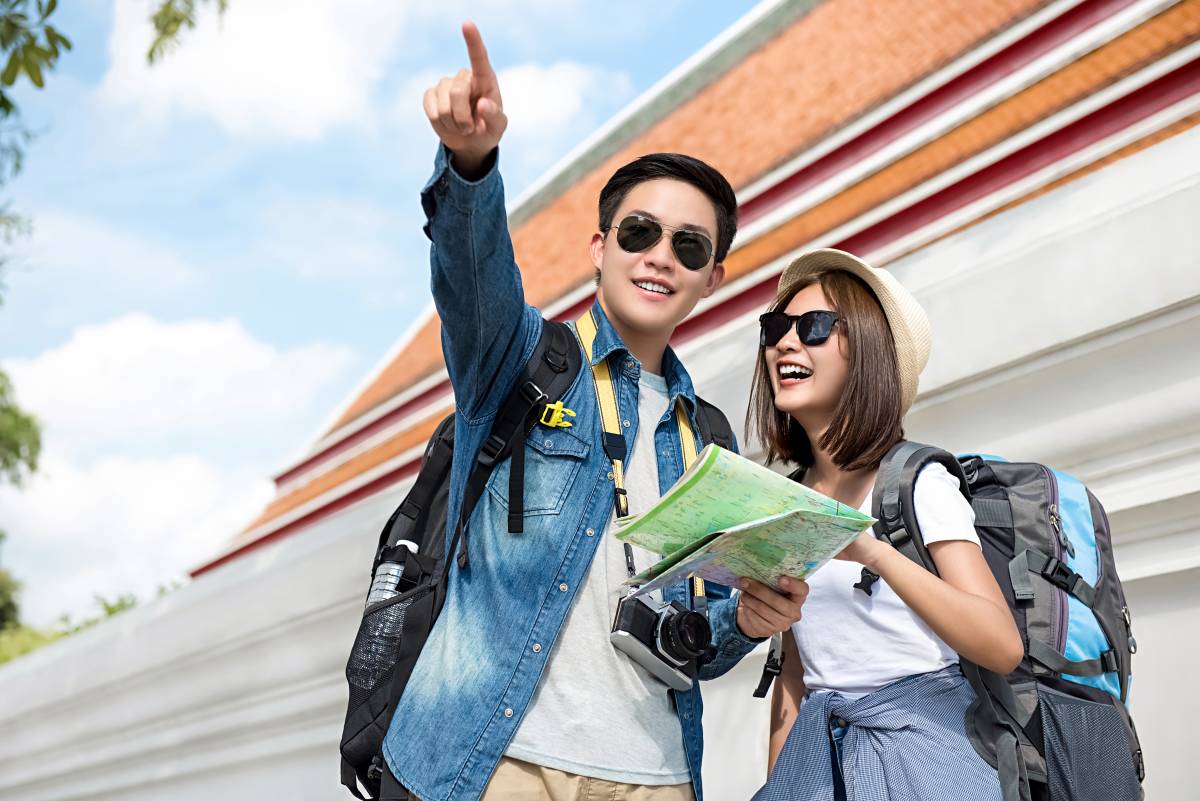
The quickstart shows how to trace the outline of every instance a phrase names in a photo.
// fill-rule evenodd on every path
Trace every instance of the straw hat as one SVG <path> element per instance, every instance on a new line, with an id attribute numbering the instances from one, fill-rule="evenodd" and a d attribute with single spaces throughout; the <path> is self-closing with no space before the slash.
<path id="1" fill-rule="evenodd" d="M 836 249 L 822 249 L 809 252 L 797 258 L 786 268 L 780 279 L 777 298 L 784 297 L 806 278 L 816 273 L 836 270 L 848 272 L 862 279 L 871 289 L 880 303 L 890 327 L 897 355 L 902 393 L 902 411 L 906 413 L 917 395 L 919 376 L 929 360 L 931 341 L 931 329 L 926 313 L 916 300 L 889 271 L 874 268 L 851 254 Z"/>

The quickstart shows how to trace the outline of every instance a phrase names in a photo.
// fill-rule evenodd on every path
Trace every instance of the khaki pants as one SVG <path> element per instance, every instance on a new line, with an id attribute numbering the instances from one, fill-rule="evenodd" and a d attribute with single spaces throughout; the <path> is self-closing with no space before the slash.
<path id="1" fill-rule="evenodd" d="M 658 786 L 625 784 L 576 775 L 503 756 L 482 795 L 481 801 L 695 801 L 691 783 Z"/>

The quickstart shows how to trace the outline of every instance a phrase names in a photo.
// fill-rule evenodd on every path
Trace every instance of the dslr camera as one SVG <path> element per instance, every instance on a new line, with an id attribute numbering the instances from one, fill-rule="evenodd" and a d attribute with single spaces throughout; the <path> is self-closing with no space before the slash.
<path id="1" fill-rule="evenodd" d="M 677 601 L 669 603 L 657 603 L 649 598 L 626 595 L 619 602 L 610 637 L 610 643 L 674 690 L 685 691 L 691 688 L 698 669 L 697 658 L 707 650 L 711 642 L 711 628 L 705 615 L 687 608 Z"/>

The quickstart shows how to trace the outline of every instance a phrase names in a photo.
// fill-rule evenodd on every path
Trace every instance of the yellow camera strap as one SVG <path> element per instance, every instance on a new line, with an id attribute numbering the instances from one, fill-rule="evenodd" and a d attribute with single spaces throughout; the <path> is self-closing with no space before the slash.
<path id="1" fill-rule="evenodd" d="M 593 311 L 589 309 L 576 322 L 576 333 L 581 345 L 585 362 L 591 366 L 604 435 L 604 448 L 611 462 L 617 517 L 629 516 L 628 496 L 624 486 L 624 464 L 628 456 L 618 402 L 607 357 L 593 364 L 592 349 L 597 333 L 597 326 Z M 698 455 L 695 435 L 681 396 L 676 403 L 676 420 L 685 470 L 694 462 Z M 692 590 L 702 605 L 705 594 L 703 578 L 693 577 Z M 627 567 L 631 576 L 635 574 L 630 546 L 625 544 Z"/>

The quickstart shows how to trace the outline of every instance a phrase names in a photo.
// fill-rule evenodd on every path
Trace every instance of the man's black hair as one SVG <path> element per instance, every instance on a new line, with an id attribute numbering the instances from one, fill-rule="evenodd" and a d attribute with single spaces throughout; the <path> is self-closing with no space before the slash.
<path id="1" fill-rule="evenodd" d="M 735 194 L 729 183 L 719 171 L 699 159 L 678 153 L 655 153 L 642 156 L 618 169 L 610 178 L 599 194 L 599 229 L 606 232 L 613 224 L 613 217 L 622 202 L 633 187 L 645 181 L 663 178 L 678 180 L 694 186 L 712 201 L 716 213 L 717 229 L 714 245 L 714 263 L 723 262 L 733 241 L 737 226 L 737 203 Z"/>

